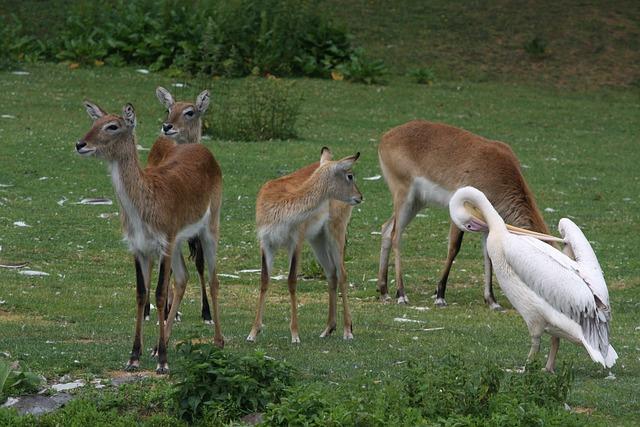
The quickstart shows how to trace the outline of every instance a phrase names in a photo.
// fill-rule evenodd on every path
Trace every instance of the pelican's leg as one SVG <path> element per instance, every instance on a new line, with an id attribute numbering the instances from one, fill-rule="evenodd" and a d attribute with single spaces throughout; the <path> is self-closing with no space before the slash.
<path id="1" fill-rule="evenodd" d="M 529 353 L 527 357 L 527 363 L 530 363 L 539 351 L 540 345 L 540 335 L 532 335 L 531 338 L 531 347 Z"/>
<path id="2" fill-rule="evenodd" d="M 559 348 L 559 344 L 560 340 L 559 337 L 553 336 L 551 338 L 551 346 L 547 362 L 545 368 L 545 370 L 552 373 L 555 372 L 555 364 L 557 352 Z"/>

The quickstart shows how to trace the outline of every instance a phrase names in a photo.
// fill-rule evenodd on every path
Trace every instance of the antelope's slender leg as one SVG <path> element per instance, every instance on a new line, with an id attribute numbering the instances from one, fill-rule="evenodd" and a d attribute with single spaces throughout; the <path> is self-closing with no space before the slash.
<path id="1" fill-rule="evenodd" d="M 448 244 L 448 253 L 443 272 L 437 286 L 435 305 L 439 307 L 443 307 L 447 305 L 445 298 L 445 295 L 448 278 L 453 263 L 461 247 L 464 234 L 452 221 L 450 225 Z"/>
<path id="2" fill-rule="evenodd" d="M 490 257 L 489 257 L 486 244 L 487 234 L 483 234 L 482 239 L 482 243 L 484 262 L 484 298 L 485 302 L 489 305 L 490 309 L 498 311 L 504 309 L 497 302 L 493 292 L 492 281 L 493 269 Z"/>
<path id="3" fill-rule="evenodd" d="M 171 254 L 166 254 L 161 257 L 160 267 L 159 271 L 158 284 L 156 290 L 156 304 L 158 312 L 159 331 L 158 344 L 158 361 L 156 371 L 159 374 L 167 374 L 169 371 L 167 355 L 167 342 L 165 330 L 166 308 L 167 292 L 169 284 L 169 280 L 171 264 Z"/>
<path id="4" fill-rule="evenodd" d="M 403 203 L 396 203 L 394 200 L 395 212 L 395 223 L 392 232 L 392 242 L 395 255 L 395 271 L 397 292 L 396 294 L 398 304 L 408 304 L 409 300 L 405 292 L 403 280 L 403 275 L 401 263 L 401 242 L 403 231 L 416 215 L 422 207 L 415 200 L 411 200 L 402 196 Z"/>
<path id="5" fill-rule="evenodd" d="M 208 232 L 203 233 L 200 237 L 200 241 L 202 245 L 203 255 L 207 262 L 210 284 L 210 290 L 212 302 L 214 331 L 214 344 L 220 348 L 224 348 L 224 338 L 221 329 L 219 314 L 219 282 L 217 276 L 217 266 L 216 268 L 219 233 L 219 214 L 212 218 Z M 219 205 L 217 210 L 219 213 Z"/>
<path id="6" fill-rule="evenodd" d="M 381 301 L 386 301 L 390 299 L 388 292 L 388 279 L 389 257 L 392 245 L 392 232 L 395 222 L 395 216 L 392 215 L 390 219 L 381 226 L 381 245 L 377 286 Z"/>
<path id="7" fill-rule="evenodd" d="M 201 316 L 205 324 L 213 324 L 210 308 L 207 295 L 207 285 L 204 274 L 205 263 L 203 250 L 201 240 L 197 237 L 189 240 L 190 251 L 193 255 L 200 282 L 201 300 Z"/>
<path id="8" fill-rule="evenodd" d="M 273 249 L 264 244 L 261 250 L 261 282 L 260 293 L 257 306 L 255 319 L 251 330 L 247 338 L 247 341 L 254 342 L 258 333 L 261 331 L 262 327 L 263 314 L 265 309 L 266 295 L 268 289 L 270 276 L 273 264 Z"/>
<path id="9" fill-rule="evenodd" d="M 173 323 L 176 318 L 178 311 L 186 289 L 188 278 L 188 274 L 183 256 L 177 247 L 173 253 L 172 262 L 172 270 L 175 281 L 174 297 L 166 322 L 166 333 L 167 345 L 170 337 Z"/>
<path id="10" fill-rule="evenodd" d="M 302 244 L 299 241 L 290 251 L 290 260 L 288 280 L 288 286 L 290 298 L 291 312 L 290 328 L 291 336 L 291 343 L 300 343 L 297 314 L 297 299 L 296 295 L 297 281 L 297 275 L 298 265 L 300 257 Z"/>
<path id="11" fill-rule="evenodd" d="M 147 293 L 149 278 L 149 273 L 151 266 L 149 258 L 139 255 L 134 257 L 136 273 L 136 301 L 137 305 L 135 331 L 133 346 L 129 360 L 125 368 L 126 371 L 131 371 L 139 368 L 139 361 L 142 350 L 142 346 L 143 342 L 142 335 L 144 312 L 144 308 L 147 301 Z"/>

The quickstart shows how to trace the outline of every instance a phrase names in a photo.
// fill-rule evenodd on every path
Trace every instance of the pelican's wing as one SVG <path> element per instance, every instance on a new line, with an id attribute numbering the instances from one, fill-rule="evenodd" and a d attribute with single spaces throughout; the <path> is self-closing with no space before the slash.
<path id="1" fill-rule="evenodd" d="M 595 305 L 593 296 L 584 280 L 580 277 L 577 263 L 550 245 L 528 236 L 509 235 L 503 242 L 503 246 L 505 261 L 514 272 L 526 285 L 554 308 L 577 322 L 586 314 L 595 316 Z"/>
<path id="2" fill-rule="evenodd" d="M 594 252 L 590 244 L 580 229 L 574 222 L 567 218 L 562 218 L 559 223 L 558 228 L 566 243 L 570 249 L 578 266 L 579 274 L 585 281 L 593 293 L 599 300 L 602 304 L 604 310 L 609 310 L 609 298 L 608 291 L 601 268 Z"/>
<path id="3" fill-rule="evenodd" d="M 553 247 L 529 236 L 509 235 L 503 242 L 503 247 L 505 260 L 512 270 L 527 286 L 555 309 L 572 319 L 581 326 L 584 337 L 591 347 L 598 350 L 605 361 L 609 360 L 607 356 L 610 349 L 609 343 L 608 310 L 604 311 L 597 306 L 596 299 L 588 284 L 581 276 L 579 263 L 571 259 Z"/>

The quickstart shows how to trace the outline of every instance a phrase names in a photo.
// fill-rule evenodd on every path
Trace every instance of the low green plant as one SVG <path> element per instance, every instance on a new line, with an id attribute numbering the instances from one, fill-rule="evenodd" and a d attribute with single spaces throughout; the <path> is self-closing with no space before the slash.
<path id="1" fill-rule="evenodd" d="M 293 383 L 292 368 L 285 363 L 270 358 L 259 352 L 245 356 L 238 356 L 221 350 L 210 344 L 198 344 L 184 343 L 179 345 L 177 350 L 179 358 L 172 376 L 176 381 L 173 396 L 175 408 L 180 417 L 191 422 L 204 416 L 221 421 L 228 421 L 249 413 L 263 411 L 269 402 L 277 402 L 284 394 L 285 389 Z"/>
<path id="2" fill-rule="evenodd" d="M 0 17 L 0 51 L 3 53 L 0 56 L 0 70 L 8 70 L 16 67 L 23 62 L 33 62 L 42 58 L 45 48 L 43 43 L 37 40 L 34 36 L 26 34 L 23 23 L 14 15 L 10 15 L 5 17 Z"/>
<path id="3" fill-rule="evenodd" d="M 541 59 L 545 56 L 547 52 L 546 47 L 547 49 L 547 43 L 545 39 L 536 35 L 534 38 L 526 42 L 523 47 L 525 51 L 532 57 L 537 59 Z"/>
<path id="4" fill-rule="evenodd" d="M 385 63 L 381 60 L 373 60 L 364 56 L 362 51 L 358 50 L 353 54 L 352 54 L 349 61 L 338 65 L 336 69 L 344 78 L 345 80 L 357 83 L 372 84 L 386 84 L 385 76 L 387 75 L 388 71 Z"/>
<path id="5" fill-rule="evenodd" d="M 9 364 L 7 361 L 0 360 L 0 402 L 3 402 L 10 395 L 17 395 L 37 392 L 43 382 L 43 378 L 39 375 L 20 367 L 18 363 Z"/>
<path id="6" fill-rule="evenodd" d="M 288 139 L 296 136 L 295 126 L 300 110 L 301 98 L 295 88 L 293 82 L 272 78 L 265 79 L 253 77 L 245 79 L 238 93 L 223 83 L 216 82 L 216 94 L 213 98 L 213 104 L 204 122 L 205 133 L 212 135 L 214 138 L 231 140 L 260 141 L 278 139 Z"/>
<path id="7" fill-rule="evenodd" d="M 410 71 L 409 75 L 415 83 L 428 85 L 432 85 L 435 81 L 435 72 L 430 68 L 418 68 Z"/>

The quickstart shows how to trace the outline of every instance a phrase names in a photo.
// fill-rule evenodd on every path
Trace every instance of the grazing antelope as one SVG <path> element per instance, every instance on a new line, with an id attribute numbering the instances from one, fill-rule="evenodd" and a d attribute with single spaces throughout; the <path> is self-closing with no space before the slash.
<path id="1" fill-rule="evenodd" d="M 347 301 L 346 272 L 344 265 L 344 250 L 347 226 L 350 218 L 352 206 L 362 202 L 362 196 L 355 183 L 352 167 L 360 153 L 332 162 L 330 149 L 323 147 L 320 161 L 307 166 L 280 178 L 269 181 L 262 186 L 257 197 L 256 208 L 257 231 L 261 249 L 261 285 L 255 320 L 247 340 L 253 342 L 261 329 L 267 289 L 276 251 L 283 247 L 287 249 L 290 263 L 288 280 L 291 308 L 290 330 L 292 343 L 299 343 L 296 293 L 297 271 L 304 239 L 309 242 L 319 263 L 324 270 L 329 286 L 329 309 L 327 325 L 319 337 L 326 337 L 336 329 L 337 287 L 339 283 L 343 303 L 344 339 L 352 339 L 352 323 Z"/>
<path id="2" fill-rule="evenodd" d="M 215 329 L 214 342 L 219 346 L 224 346 L 218 318 L 218 283 L 215 267 L 218 237 L 222 184 L 221 171 L 210 150 L 199 144 L 175 145 L 166 151 L 166 160 L 157 165 L 142 169 L 138 160 L 134 132 L 136 121 L 135 111 L 131 104 L 124 105 L 122 117 L 107 113 L 93 102 L 84 101 L 85 109 L 94 122 L 89 132 L 76 143 L 76 151 L 83 156 L 95 155 L 108 161 L 112 182 L 120 205 L 124 234 L 135 260 L 137 305 L 135 335 L 131 355 L 125 370 L 134 370 L 138 368 L 142 345 L 142 327 L 143 313 L 153 260 L 158 256 L 160 263 L 156 300 L 159 324 L 159 337 L 157 349 L 158 361 L 156 372 L 161 374 L 168 373 L 167 346 L 173 322 L 185 290 L 188 275 L 180 249 L 180 243 L 194 236 L 200 237 L 209 272 Z M 170 270 L 174 273 L 176 284 L 175 299 L 167 316 L 165 312 Z M 160 137 L 156 143 L 169 145 L 166 138 Z"/>
<path id="3" fill-rule="evenodd" d="M 185 102 L 175 102 L 169 90 L 159 86 L 156 90 L 156 95 L 161 104 L 167 109 L 168 115 L 161 128 L 162 135 L 172 139 L 178 144 L 201 143 L 202 118 L 209 105 L 210 98 L 208 90 L 202 91 L 197 97 L 195 103 Z M 200 281 L 201 295 L 201 317 L 207 325 L 212 323 L 206 288 L 206 282 L 204 274 L 204 255 L 199 238 L 197 236 L 188 240 L 190 256 L 195 262 Z M 172 148 L 174 144 L 166 140 L 154 144 L 148 155 L 147 166 L 155 166 L 162 162 L 167 154 Z M 144 314 L 145 319 L 149 319 L 150 305 L 148 296 Z M 170 307 L 172 300 L 172 293 L 170 287 L 168 301 Z M 179 313 L 175 319 L 179 320 Z"/>
<path id="4" fill-rule="evenodd" d="M 428 205 L 447 206 L 454 192 L 463 186 L 472 186 L 482 191 L 505 221 L 519 227 L 547 234 L 548 229 L 537 207 L 535 200 L 522 175 L 518 160 L 509 146 L 503 142 L 489 140 L 461 129 L 444 124 L 415 120 L 394 128 L 383 135 L 378 151 L 380 166 L 393 198 L 394 212 L 390 219 L 382 226 L 382 239 L 377 287 L 383 300 L 388 300 L 388 265 L 390 248 L 395 248 L 395 272 L 398 303 L 408 303 L 402 276 L 400 244 L 403 231 L 420 210 Z M 435 305 L 446 306 L 445 293 L 448 276 L 453 262 L 461 247 L 463 232 L 451 222 L 449 234 L 448 256 L 437 289 Z M 486 236 L 482 239 L 485 272 L 484 300 L 493 309 L 501 309 L 495 299 L 492 287 L 492 265 L 487 253 Z"/>

